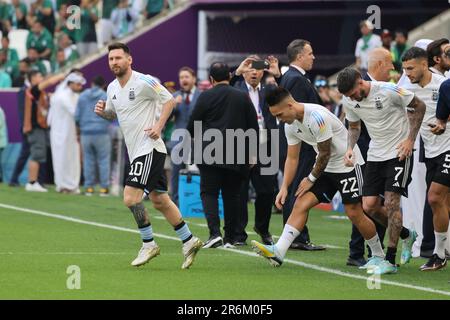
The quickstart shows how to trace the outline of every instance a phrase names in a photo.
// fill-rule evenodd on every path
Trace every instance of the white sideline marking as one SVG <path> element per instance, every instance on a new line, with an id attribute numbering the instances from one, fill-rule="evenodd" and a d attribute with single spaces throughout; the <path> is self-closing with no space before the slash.
<path id="1" fill-rule="evenodd" d="M 139 233 L 139 231 L 127 228 L 121 227 L 100 223 L 83 220 L 62 215 L 49 213 L 37 210 L 30 209 L 13 206 L 0 203 L 0 207 L 7 209 L 24 212 L 57 219 L 83 224 L 132 233 Z M 313 270 L 329 273 L 345 277 L 367 281 L 368 277 L 354 274 L 320 266 L 290 259 L 284 259 L 283 263 L 289 263 Z M 424 287 L 411 285 L 398 282 L 380 279 L 380 283 L 400 287 L 438 294 L 450 296 L 450 292 Z M 259 257 L 256 253 L 234 249 L 217 248 L 219 249 L 233 252 L 253 257 Z M 166 239 L 179 241 L 178 238 L 155 233 L 155 236 Z"/>

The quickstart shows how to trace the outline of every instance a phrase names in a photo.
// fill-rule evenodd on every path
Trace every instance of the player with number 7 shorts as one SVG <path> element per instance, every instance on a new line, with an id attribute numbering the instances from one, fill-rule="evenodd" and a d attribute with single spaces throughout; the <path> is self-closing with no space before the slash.
<path id="1" fill-rule="evenodd" d="M 361 166 L 364 162 L 358 146 L 354 146 L 354 162 L 351 167 L 344 165 L 344 156 L 347 150 L 347 130 L 341 121 L 332 113 L 321 105 L 297 102 L 285 88 L 273 86 L 267 86 L 266 91 L 266 99 L 271 113 L 281 121 L 285 122 L 285 133 L 288 144 L 288 153 L 285 165 L 283 182 L 276 199 L 276 207 L 281 208 L 284 204 L 288 192 L 288 188 L 295 176 L 299 158 L 301 159 L 301 143 L 303 142 L 311 145 L 318 154 L 313 168 L 309 176 L 303 179 L 295 193 L 296 201 L 282 234 L 277 243 L 273 245 L 264 245 L 256 241 L 252 241 L 253 248 L 257 253 L 266 258 L 274 266 L 280 266 L 289 247 L 305 226 L 309 210 L 321 202 L 330 202 L 336 192 L 340 191 L 346 214 L 358 229 L 369 244 L 376 261 L 384 261 L 384 254 L 374 223 L 364 214 L 361 202 L 361 197 L 363 180 Z"/>

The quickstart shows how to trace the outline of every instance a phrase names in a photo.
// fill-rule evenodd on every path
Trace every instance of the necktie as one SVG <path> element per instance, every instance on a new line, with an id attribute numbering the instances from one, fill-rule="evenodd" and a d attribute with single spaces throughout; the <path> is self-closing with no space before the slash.
<path id="1" fill-rule="evenodd" d="M 185 104 L 188 105 L 190 104 L 190 100 L 189 95 L 190 97 L 190 91 L 189 91 L 184 94 L 186 94 L 185 99 Z"/>

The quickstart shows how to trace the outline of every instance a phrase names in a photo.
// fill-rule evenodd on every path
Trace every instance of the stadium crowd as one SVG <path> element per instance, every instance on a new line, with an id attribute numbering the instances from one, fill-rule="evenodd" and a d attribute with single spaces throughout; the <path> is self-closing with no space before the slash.
<path id="1" fill-rule="evenodd" d="M 149 1 L 145 7 L 141 1 L 103 1 L 101 16 L 97 8 L 102 1 L 56 1 L 42 0 L 23 2 L 13 0 L 11 4 L 0 3 L 2 40 L 0 81 L 1 87 L 21 87 L 23 124 L 24 144 L 9 186 L 18 186 L 18 178 L 30 154 L 29 180 L 25 188 L 27 191 L 48 192 L 42 183 L 43 165 L 48 159 L 47 148 L 51 147 L 51 157 L 56 190 L 63 193 L 80 194 L 80 182 L 84 181 L 83 194 L 93 196 L 98 181 L 100 195 L 109 195 L 111 170 L 111 128 L 118 124 L 102 119 L 91 111 L 97 100 L 106 100 L 106 82 L 100 74 L 93 80 L 89 89 L 82 91 L 86 82 L 80 70 L 74 69 L 62 76 L 60 72 L 70 62 L 95 51 L 100 45 L 125 36 L 133 30 L 140 17 L 151 18 L 163 8 L 163 1 Z M 265 57 L 249 56 L 230 74 L 229 84 L 249 96 L 256 113 L 261 143 L 270 143 L 271 136 L 266 129 L 280 129 L 280 168 L 278 175 L 266 176 L 261 174 L 262 163 L 252 167 L 240 189 L 232 195 L 240 202 L 235 213 L 225 212 L 227 232 L 223 238 L 217 223 L 218 211 L 209 209 L 207 216 L 210 236 L 204 247 L 213 248 L 222 245 L 230 247 L 246 244 L 248 219 L 247 204 L 249 195 L 254 198 L 255 212 L 254 229 L 265 245 L 274 243 L 269 228 L 272 211 L 281 211 L 273 207 L 278 191 L 283 187 L 280 178 L 284 173 L 288 150 L 283 123 L 269 112 L 264 90 L 267 85 L 279 85 L 288 91 L 297 102 L 321 104 L 344 123 L 343 94 L 325 76 L 319 75 L 311 82 L 306 75 L 314 66 L 313 44 L 305 40 L 292 40 L 287 49 L 289 65 L 280 68 L 278 59 L 273 56 Z M 355 66 L 366 80 L 397 83 L 401 86 L 408 82 L 404 70 L 404 54 L 412 47 L 418 46 L 426 51 L 429 69 L 435 74 L 448 77 L 450 68 L 450 45 L 448 39 L 426 40 L 408 45 L 407 32 L 383 30 L 380 36 L 374 33 L 370 22 L 364 20 L 360 25 L 362 37 L 357 41 L 355 52 Z M 177 104 L 163 134 L 169 154 L 175 143 L 169 139 L 173 130 L 188 128 L 201 93 L 211 89 L 213 83 L 228 80 L 223 78 L 197 79 L 195 70 L 188 66 L 181 66 L 178 75 L 178 84 L 167 82 L 163 84 L 173 95 Z M 311 146 L 303 144 L 296 174 L 289 188 L 282 211 L 285 224 L 294 208 L 298 187 L 310 173 L 316 160 L 316 153 Z M 364 257 L 364 239 L 355 226 L 352 231 L 348 265 L 363 266 L 367 262 Z M 9 47 L 8 32 L 19 28 L 30 30 L 26 43 L 27 57 L 19 61 L 17 52 Z M 183 165 L 172 163 L 168 155 L 165 166 L 170 183 L 170 194 L 173 201 L 178 204 L 178 181 Z M 293 249 L 314 251 L 326 249 L 322 246 L 314 245 L 306 225 L 289 246 Z M 67 5 L 81 4 L 81 30 L 67 28 Z M 358 144 L 366 160 L 370 138 L 363 124 Z M 5 144 L 4 118 L 0 108 L 0 153 Z M 108 26 L 98 38 L 94 27 L 99 19 Z M 374 221 L 382 243 L 386 228 Z M 49 100 L 45 89 L 56 84 L 57 88 Z M 253 62 L 263 60 L 267 63 L 263 68 L 253 68 Z M 432 223 L 424 239 L 434 237 Z M 430 240 L 428 257 L 433 254 L 434 241 Z M 211 200 L 206 198 L 206 191 L 202 190 L 203 205 Z M 204 178 L 212 174 L 204 172 L 200 174 Z M 424 222 L 433 218 L 430 212 Z M 42 116 L 42 111 L 49 111 L 47 116 Z M 215 103 L 211 92 L 210 103 Z M 55 104 L 62 108 L 52 108 Z"/>

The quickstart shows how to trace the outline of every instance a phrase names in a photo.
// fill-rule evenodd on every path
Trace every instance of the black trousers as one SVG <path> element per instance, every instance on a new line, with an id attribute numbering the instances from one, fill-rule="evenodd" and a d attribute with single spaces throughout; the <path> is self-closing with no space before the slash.
<path id="1" fill-rule="evenodd" d="M 239 172 L 227 169 L 205 165 L 199 165 L 200 173 L 200 188 L 202 203 L 210 234 L 210 237 L 221 236 L 220 227 L 220 221 L 218 203 L 219 194 L 221 190 L 224 204 L 224 243 L 228 242 L 232 244 L 235 240 L 238 228 L 238 224 L 240 208 L 240 192 L 244 178 Z"/>
<path id="2" fill-rule="evenodd" d="M 261 175 L 260 166 L 256 165 L 250 172 L 249 177 L 245 179 L 242 185 L 240 193 L 240 211 L 236 241 L 245 242 L 247 238 L 247 233 L 245 232 L 248 222 L 248 193 L 250 180 L 256 192 L 255 207 L 255 225 L 256 229 L 263 234 L 269 234 L 269 229 L 272 207 L 274 202 L 277 179 L 275 175 Z"/>
<path id="3" fill-rule="evenodd" d="M 294 206 L 296 200 L 295 193 L 297 190 L 301 181 L 310 174 L 315 162 L 316 154 L 312 146 L 302 142 L 299 163 L 297 170 L 296 175 L 288 191 L 288 196 L 283 207 L 283 223 L 286 224 Z M 295 242 L 307 243 L 310 242 L 310 238 L 308 229 L 306 225 L 305 226 L 301 233 L 294 241 Z"/>
<path id="4" fill-rule="evenodd" d="M 420 255 L 424 257 L 431 257 L 435 246 L 435 240 L 433 220 L 433 215 L 431 207 L 428 202 L 428 192 L 432 182 L 433 174 L 431 170 L 429 170 L 430 164 L 425 161 L 425 164 L 427 168 L 426 178 L 427 192 L 425 200 L 422 227 L 423 237 L 420 250 Z"/>
<path id="5" fill-rule="evenodd" d="M 27 139 L 23 136 L 21 148 L 20 153 L 15 165 L 10 181 L 10 183 L 19 183 L 19 177 L 22 172 L 27 164 L 30 153 L 30 146 Z M 40 166 L 39 171 L 38 181 L 41 183 L 47 182 L 50 180 L 47 176 L 47 170 L 46 165 L 48 164 L 44 164 Z M 49 158 L 47 155 L 47 161 L 51 161 L 51 153 Z"/>

